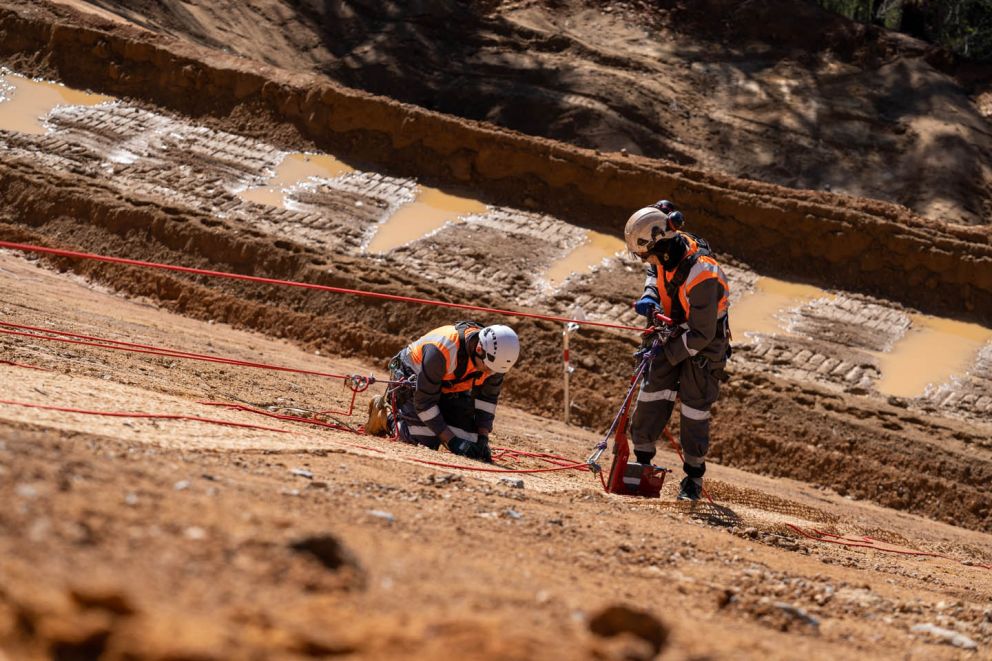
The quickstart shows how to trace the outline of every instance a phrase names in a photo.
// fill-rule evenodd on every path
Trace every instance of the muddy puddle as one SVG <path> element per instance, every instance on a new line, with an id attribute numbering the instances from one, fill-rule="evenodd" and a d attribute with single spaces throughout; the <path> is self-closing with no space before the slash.
<path id="1" fill-rule="evenodd" d="M 72 89 L 55 83 L 34 80 L 5 71 L 0 69 L 0 130 L 4 130 L 37 135 L 42 135 L 48 132 L 43 120 L 54 108 L 64 105 L 74 105 L 91 106 L 112 101 L 113 98 Z"/>
<path id="2" fill-rule="evenodd" d="M 551 287 L 558 287 L 570 276 L 583 273 L 626 249 L 623 240 L 613 236 L 589 230 L 583 242 L 564 257 L 550 267 L 545 277 Z"/>
<path id="3" fill-rule="evenodd" d="M 353 171 L 351 167 L 328 154 L 291 153 L 286 155 L 282 162 L 278 165 L 272 178 L 262 186 L 250 187 L 238 193 L 239 198 L 252 202 L 280 208 L 290 208 L 286 194 L 293 189 L 321 179 L 333 179 Z"/>
<path id="4" fill-rule="evenodd" d="M 469 215 L 485 213 L 487 206 L 476 200 L 447 193 L 437 189 L 422 186 L 417 189 L 416 198 L 411 202 L 402 206 L 379 226 L 368 246 L 368 251 L 374 253 L 386 252 L 415 241 L 442 227 L 447 223 Z"/>
<path id="5" fill-rule="evenodd" d="M 894 345 L 892 352 L 873 352 L 881 367 L 881 377 L 876 384 L 877 389 L 884 394 L 906 397 L 922 396 L 928 389 L 950 381 L 954 377 L 965 373 L 974 367 L 977 358 L 983 347 L 992 341 L 992 330 L 977 325 L 922 315 L 912 315 L 912 328 Z"/>
<path id="6" fill-rule="evenodd" d="M 982 326 L 924 315 L 913 314 L 908 316 L 907 329 L 896 326 L 889 329 L 884 342 L 888 350 L 872 350 L 867 346 L 852 345 L 865 351 L 878 362 L 880 376 L 873 386 L 882 394 L 903 397 L 921 397 L 931 388 L 950 382 L 955 377 L 966 373 L 975 365 L 982 348 L 992 341 L 992 330 Z M 839 295 L 809 285 L 786 282 L 760 276 L 752 291 L 733 304 L 731 314 L 734 337 L 739 341 L 759 335 L 792 336 L 809 335 L 818 340 L 852 346 L 850 335 L 842 336 L 842 326 L 854 325 L 849 318 L 837 317 L 833 334 L 829 323 L 817 333 L 804 333 L 806 317 L 823 315 L 825 308 L 840 307 Z M 869 320 L 864 323 L 866 329 L 878 330 L 878 325 Z"/>
<path id="7" fill-rule="evenodd" d="M 744 295 L 732 305 L 731 317 L 735 336 L 742 339 L 744 335 L 757 333 L 770 334 L 781 334 L 790 332 L 788 316 L 789 311 L 818 298 L 831 297 L 829 293 L 813 286 L 787 282 L 771 278 L 762 277 L 757 280 L 753 291 Z"/>

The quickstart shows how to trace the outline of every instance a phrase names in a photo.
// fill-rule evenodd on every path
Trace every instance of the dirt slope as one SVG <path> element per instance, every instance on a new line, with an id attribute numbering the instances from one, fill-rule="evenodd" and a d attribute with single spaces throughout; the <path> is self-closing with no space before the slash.
<path id="1" fill-rule="evenodd" d="M 283 411 L 345 410 L 350 396 L 337 382 L 0 335 L 0 528 L 0 649 L 15 658 L 439 658 L 785 658 L 982 658 L 992 644 L 990 593 L 992 351 L 981 354 L 972 372 L 923 398 L 886 398 L 873 389 L 879 370 L 868 354 L 896 341 L 909 322 L 904 304 L 992 320 L 992 243 L 988 229 L 927 221 L 890 204 L 765 184 L 635 156 L 604 155 L 340 88 L 288 59 L 279 70 L 210 49 L 250 29 L 237 12 L 229 16 L 230 38 L 212 37 L 208 5 L 182 3 L 188 15 L 170 24 L 151 20 L 160 3 L 133 4 L 145 28 L 45 4 L 12 1 L 0 9 L 0 65 L 131 98 L 93 108 L 61 107 L 48 114 L 44 136 L 0 131 L 0 238 L 203 268 L 458 302 L 569 313 L 579 303 L 595 318 L 630 321 L 629 296 L 642 276 L 621 257 L 548 293 L 535 274 L 584 236 L 582 225 L 617 232 L 632 193 L 648 198 L 667 190 L 686 203 L 695 227 L 715 238 L 738 296 L 762 273 L 796 273 L 850 290 L 792 311 L 798 335 L 743 339 L 715 418 L 710 490 L 716 504 L 677 503 L 670 479 L 660 502 L 606 496 L 588 472 L 526 473 L 523 489 L 456 458 L 355 434 L 209 406 L 217 400 Z M 33 260 L 0 251 L 0 321 L 347 375 L 374 372 L 411 336 L 452 316 L 436 308 L 64 259 Z M 528 346 L 501 404 L 496 444 L 581 459 L 601 437 L 629 377 L 630 336 L 586 329 L 573 338 L 576 428 L 559 425 L 561 325 L 512 319 Z M 419 180 L 466 187 L 488 202 L 485 213 L 386 254 L 369 254 L 368 233 L 402 202 Z M 246 202 L 235 191 L 263 182 L 284 152 L 325 148 L 360 168 L 293 192 L 287 209 Z M 297 49 L 295 22 L 352 6 L 337 2 L 291 15 L 261 2 L 255 8 L 287 28 L 277 54 Z M 64 408 L 194 416 L 223 422 L 92 416 Z M 156 33 L 165 26 L 180 33 L 196 21 L 202 46 Z M 843 536 L 853 548 L 812 540 L 801 533 Z M 520 2 L 518 16 L 536 21 L 542 6 Z M 364 393 L 347 423 L 355 428 L 370 393 Z M 544 465 L 525 458 L 504 466 L 532 468 Z"/>
<path id="2" fill-rule="evenodd" d="M 6 215 L 0 229 L 7 240 L 54 244 L 88 251 L 295 280 L 502 307 L 520 305 L 508 284 L 519 279 L 520 265 L 506 264 L 507 286 L 475 288 L 469 275 L 452 280 L 426 267 L 438 252 L 430 247 L 422 258 L 404 249 L 383 258 L 363 254 L 353 233 L 372 223 L 389 196 L 374 181 L 328 192 L 334 203 L 312 215 L 272 212 L 218 192 L 218 181 L 245 176 L 272 148 L 228 133 L 205 133 L 133 107 L 87 117 L 64 113 L 52 118 L 59 130 L 38 140 L 14 135 L 5 140 L 8 157 L 0 168 Z M 752 354 L 769 358 L 744 365 L 721 406 L 729 413 L 719 429 L 718 458 L 770 474 L 794 476 L 897 507 L 987 531 L 992 513 L 982 493 L 992 466 L 987 429 L 974 423 L 988 418 L 982 380 L 977 380 L 972 402 L 984 402 L 968 420 L 930 421 L 932 403 L 919 402 L 908 412 L 879 399 L 863 401 L 860 376 L 838 386 L 816 376 L 827 366 L 852 375 L 865 359 L 814 346 L 774 351 L 756 345 Z M 367 155 L 379 154 L 387 166 L 437 168 L 437 160 L 426 159 L 428 144 L 451 150 L 461 136 L 478 149 L 472 180 L 506 191 L 506 178 L 477 168 L 503 154 L 516 159 L 523 173 L 535 165 L 547 177 L 584 177 L 616 163 L 607 159 L 588 170 L 589 155 L 413 109 L 328 87 L 306 95 L 247 72 L 243 61 L 196 61 L 168 51 L 181 45 L 114 26 L 108 31 L 47 22 L 51 17 L 37 8 L 0 19 L 22 39 L 4 42 L 21 53 L 15 61 L 64 72 L 109 84 L 95 64 L 108 57 L 123 64 L 114 82 L 182 107 L 222 104 L 224 89 L 258 94 L 290 115 L 300 115 L 300 98 L 334 100 L 333 111 L 368 129 L 344 132 L 335 122 L 318 123 L 316 134 Z M 326 352 L 386 360 L 421 328 L 449 320 L 444 310 L 327 296 L 82 263 L 61 263 L 128 293 L 153 297 L 180 313 L 224 321 L 289 338 Z M 577 422 L 601 427 L 612 420 L 615 394 L 627 378 L 626 356 L 632 351 L 631 340 L 593 331 L 576 339 L 576 355 L 597 357 L 576 372 Z M 561 399 L 559 329 L 553 323 L 524 321 L 517 327 L 528 336 L 528 356 L 507 391 L 512 402 L 542 414 L 557 414 Z M 281 122 L 275 109 L 251 113 L 258 103 L 247 99 L 243 105 L 197 119 L 203 123 L 304 146 L 292 125 Z M 922 262 L 945 263 L 944 278 L 975 277 L 951 255 L 933 249 L 921 255 L 908 243 L 901 262 L 894 260 L 886 281 L 893 285 L 914 280 Z M 107 178 L 107 154 L 164 120 L 162 143 L 133 165 L 112 164 L 114 176 Z M 625 311 L 637 278 L 623 275 L 615 283 L 577 282 L 571 301 L 592 295 L 615 301 L 604 310 L 608 320 L 618 305 Z M 904 238 L 911 230 L 885 216 L 867 217 L 868 204 L 841 217 Z M 947 249 L 959 249 L 992 272 L 991 246 L 962 242 L 968 233 L 958 233 Z M 797 363 L 798 380 L 780 384 L 768 379 L 787 355 L 810 357 L 810 365 Z M 492 269 L 491 256 L 466 251 L 463 237 L 441 251 Z M 714 204 L 734 210 L 744 192 L 707 187 Z M 957 296 L 929 301 L 957 310 L 967 306 L 972 289 L 950 288 Z M 845 456 L 869 436 L 877 445 L 856 464 Z M 767 239 L 744 220 L 739 231 L 761 249 Z M 815 263 L 816 245 L 794 245 L 801 264 Z M 196 97 L 166 94 L 190 85 L 203 89 Z M 95 43 L 90 63 L 80 54 L 79 43 Z M 945 450 L 942 462 L 931 462 L 932 441 Z M 407 151 L 412 123 L 423 137 Z M 850 250 L 851 238 L 840 237 L 835 249 Z M 354 203 L 362 201 L 369 217 L 360 218 Z M 546 163 L 539 160 L 550 145 L 556 152 Z M 781 230 L 798 217 L 783 214 Z M 910 234 L 912 241 L 926 241 L 924 234 Z M 139 84 L 166 77 L 166 84 Z M 826 242 L 830 229 L 817 229 Z M 310 228 L 291 235 L 292 227 Z"/>
<path id="3" fill-rule="evenodd" d="M 0 375 L 5 386 L 0 414 L 0 592 L 0 648 L 13 659 L 68 658 L 106 659 L 353 658 L 650 659 L 749 658 L 833 658 L 867 654 L 875 658 L 976 658 L 917 625 L 952 630 L 982 655 L 992 643 L 990 572 L 989 536 L 884 509 L 790 480 L 772 480 L 714 463 L 708 484 L 716 505 L 677 503 L 671 479 L 660 501 L 605 496 L 587 471 L 504 476 L 459 470 L 472 462 L 382 440 L 203 405 L 202 401 L 241 402 L 282 411 L 348 409 L 349 391 L 325 379 L 2 336 Z M 301 351 L 284 341 L 173 315 L 145 301 L 128 301 L 8 253 L 0 253 L 3 321 L 333 373 L 365 373 L 375 366 Z M 599 436 L 503 406 L 494 442 L 518 449 L 581 457 Z M 787 526 L 857 537 L 868 535 L 890 548 L 945 554 L 951 559 L 913 557 L 812 542 Z M 26 404 L 86 410 L 178 414 L 268 428 L 248 429 L 187 420 L 118 418 L 27 408 Z M 678 460 L 667 450 L 658 459 L 670 465 Z M 424 460 L 452 463 L 451 468 L 423 465 Z M 523 459 L 509 467 L 540 467 Z"/>
<path id="4" fill-rule="evenodd" d="M 90 3 L 153 29 L 285 68 L 319 72 L 345 84 L 438 111 L 609 152 L 626 151 L 701 169 L 802 189 L 829 190 L 897 203 L 934 220 L 987 225 L 992 217 L 992 133 L 988 116 L 980 104 L 992 73 L 969 70 L 960 80 L 953 75 L 962 67 L 947 54 L 900 35 L 854 23 L 823 10 L 812 2 L 633 2 L 587 1 L 458 3 L 450 0 L 387 4 L 357 0 L 336 3 L 172 1 L 149 3 L 100 0 Z"/>

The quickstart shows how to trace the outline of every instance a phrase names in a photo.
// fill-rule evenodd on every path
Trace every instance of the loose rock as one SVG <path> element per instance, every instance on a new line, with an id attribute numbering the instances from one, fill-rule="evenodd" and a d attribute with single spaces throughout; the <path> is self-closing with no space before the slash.
<path id="1" fill-rule="evenodd" d="M 930 623 L 926 623 L 913 626 L 910 632 L 927 634 L 938 642 L 969 650 L 977 649 L 977 643 L 965 635 L 952 630 L 940 627 Z"/>

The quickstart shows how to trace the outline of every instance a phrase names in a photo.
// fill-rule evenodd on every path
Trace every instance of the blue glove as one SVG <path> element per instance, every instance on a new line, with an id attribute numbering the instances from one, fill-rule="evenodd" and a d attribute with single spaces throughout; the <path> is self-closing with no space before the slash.
<path id="1" fill-rule="evenodd" d="M 645 296 L 634 303 L 635 312 L 640 315 L 649 316 L 653 314 L 659 307 L 658 302 L 654 299 L 648 296 Z"/>

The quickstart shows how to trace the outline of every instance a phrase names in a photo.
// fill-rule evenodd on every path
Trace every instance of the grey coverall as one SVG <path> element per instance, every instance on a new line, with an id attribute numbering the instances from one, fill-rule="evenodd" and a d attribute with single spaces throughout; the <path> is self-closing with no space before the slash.
<path id="1" fill-rule="evenodd" d="M 720 381 L 716 372 L 725 366 L 729 347 L 728 301 L 729 288 L 722 270 L 710 254 L 703 257 L 694 239 L 686 237 L 689 248 L 679 264 L 689 260 L 693 263 L 681 285 L 670 294 L 664 283 L 671 283 L 680 265 L 675 265 L 672 270 L 662 269 L 662 278 L 654 265 L 648 265 L 644 295 L 658 301 L 664 312 L 678 324 L 676 331 L 665 343 L 661 354 L 656 356 L 642 382 L 631 424 L 631 436 L 636 454 L 640 457 L 654 457 L 656 443 L 672 415 L 677 395 L 681 402 L 680 438 L 683 450 L 686 474 L 698 480 L 702 478 L 709 444 L 710 409 L 718 398 Z"/>
<path id="2" fill-rule="evenodd" d="M 469 352 L 480 326 L 467 322 L 460 322 L 453 327 L 458 331 L 455 341 L 445 327 L 431 331 L 401 351 L 390 364 L 395 380 L 416 375 L 416 384 L 412 396 L 398 402 L 397 429 L 402 440 L 437 449 L 440 444 L 440 437 L 446 428 L 457 438 L 473 443 L 478 442 L 480 436 L 487 436 L 492 429 L 504 374 L 490 374 L 479 384 L 478 379 L 483 375 L 472 366 Z M 419 364 L 411 358 L 411 349 L 420 344 L 422 359 Z M 472 386 L 459 392 L 450 392 L 468 381 L 474 382 Z"/>

